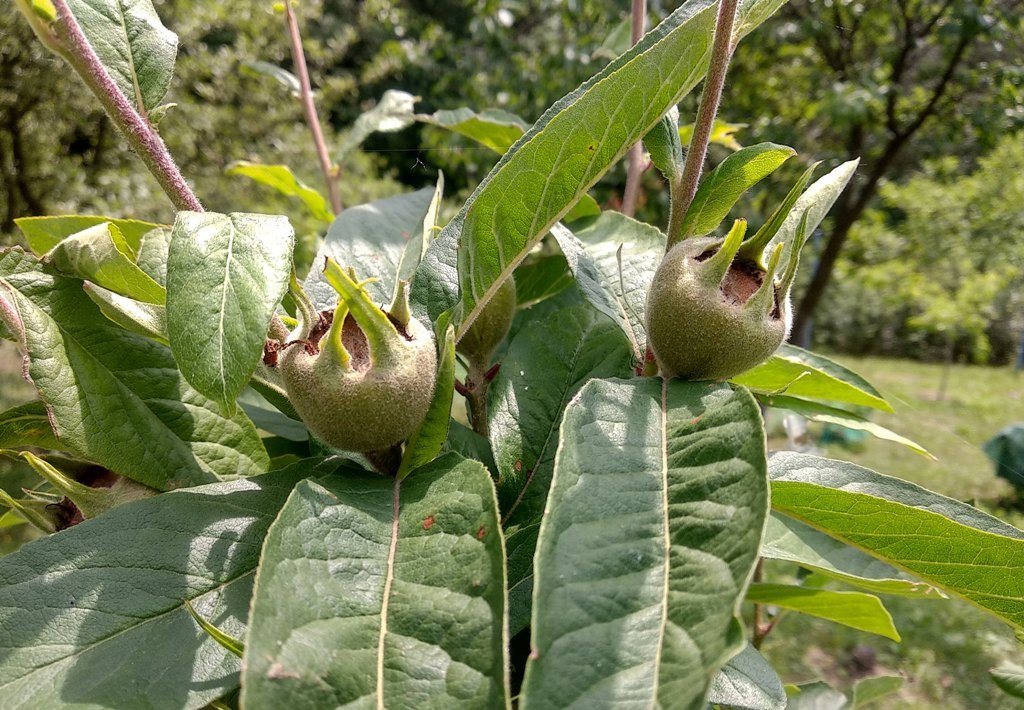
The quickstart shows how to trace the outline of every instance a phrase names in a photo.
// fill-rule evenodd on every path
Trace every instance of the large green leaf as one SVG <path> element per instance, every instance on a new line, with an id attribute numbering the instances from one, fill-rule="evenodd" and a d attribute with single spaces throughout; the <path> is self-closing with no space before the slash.
<path id="1" fill-rule="evenodd" d="M 503 157 L 444 231 L 459 235 L 458 269 L 463 309 L 459 337 L 526 254 L 629 147 L 645 136 L 661 117 L 698 83 L 708 64 L 716 14 L 716 3 L 712 0 L 691 0 L 672 14 L 628 52 L 607 65 L 599 74 L 553 105 Z M 747 0 L 741 3 L 734 31 L 736 41 L 749 32 L 781 5 L 783 0 Z"/>
<path id="2" fill-rule="evenodd" d="M 0 559 L 0 696 L 5 710 L 138 707 L 172 710 L 201 707 L 237 686 L 240 662 L 199 628 L 184 606 L 189 601 L 203 617 L 234 636 L 243 632 L 262 537 L 297 480 L 315 470 L 309 461 L 271 475 L 174 492 L 123 506 L 50 537 L 27 544 L 21 550 Z"/>
<path id="3" fill-rule="evenodd" d="M 432 188 L 425 188 L 417 191 L 346 209 L 331 225 L 304 284 L 304 288 L 318 310 L 333 309 L 338 301 L 338 293 L 326 280 L 322 272 L 327 257 L 335 260 L 340 266 L 354 268 L 358 279 L 376 278 L 380 280 L 365 284 L 374 302 L 386 304 L 391 302 L 400 265 L 408 241 L 422 234 L 424 220 L 436 191 Z"/>
<path id="4" fill-rule="evenodd" d="M 329 223 L 335 218 L 325 198 L 321 193 L 299 180 L 287 165 L 266 165 L 243 161 L 237 161 L 228 166 L 226 174 L 247 177 L 258 183 L 271 188 L 284 195 L 297 198 L 309 211 L 314 218 Z"/>
<path id="5" fill-rule="evenodd" d="M 767 559 L 795 562 L 808 569 L 861 588 L 874 592 L 916 597 L 939 598 L 945 596 L 932 586 L 912 579 L 900 571 L 862 551 L 838 541 L 811 527 L 791 518 L 774 513 L 769 518 L 760 554 Z"/>
<path id="6" fill-rule="evenodd" d="M 18 249 L 0 253 L 0 318 L 12 332 L 28 362 L 28 373 L 47 407 L 58 437 L 69 449 L 110 469 L 160 490 L 211 482 L 221 478 L 264 473 L 270 461 L 251 422 L 241 412 L 230 418 L 222 417 L 216 404 L 186 384 L 169 349 L 151 340 L 116 327 L 106 319 L 84 293 L 79 280 L 64 278 Z"/>
<path id="7" fill-rule="evenodd" d="M 43 256 L 45 262 L 50 263 L 63 273 L 83 279 L 88 279 L 105 288 L 127 297 L 151 304 L 163 304 L 166 296 L 165 289 L 135 263 L 136 255 L 118 228 L 110 223 L 102 223 L 67 237 Z"/>
<path id="8" fill-rule="evenodd" d="M 182 374 L 199 391 L 218 402 L 225 411 L 233 412 L 236 397 L 248 383 L 261 357 L 269 324 L 288 287 L 295 233 L 286 217 L 242 213 L 184 212 L 178 213 L 172 233 L 168 259 L 167 284 L 167 328 L 169 341 Z"/>
<path id="9" fill-rule="evenodd" d="M 743 148 L 729 156 L 703 179 L 683 220 L 683 237 L 706 235 L 716 229 L 742 194 L 773 172 L 797 152 L 791 148 L 770 143 L 763 143 Z"/>
<path id="10" fill-rule="evenodd" d="M 504 605 L 504 558 L 496 502 L 490 478 L 482 464 L 449 454 L 401 481 L 368 474 L 327 477 L 299 484 L 268 533 L 257 581 L 243 673 L 243 705 L 250 709 L 293 707 L 299 698 L 302 707 L 423 708 L 507 708 Z"/>
<path id="11" fill-rule="evenodd" d="M 647 379 L 590 381 L 567 409 L 561 429 L 553 482 L 538 541 L 532 629 L 532 650 L 523 689 L 523 708 L 704 708 L 712 677 L 745 643 L 735 615 L 755 565 L 768 508 L 764 434 L 757 405 L 748 392 L 722 384 Z"/>
<path id="12" fill-rule="evenodd" d="M 577 238 L 584 244 L 588 255 L 594 260 L 604 287 L 618 305 L 625 318 L 618 319 L 633 344 L 638 361 L 642 361 L 646 345 L 646 298 L 654 274 L 664 255 L 666 238 L 660 230 L 616 212 L 604 212 L 599 219 L 576 233 Z"/>
<path id="13" fill-rule="evenodd" d="M 727 662 L 715 677 L 711 687 L 708 700 L 712 706 L 721 706 L 734 710 L 786 710 L 787 698 L 782 682 L 774 670 L 757 650 L 748 643 L 742 651 Z"/>
<path id="14" fill-rule="evenodd" d="M 123 93 L 142 114 L 158 106 L 166 93 L 172 79 L 177 46 L 177 36 L 163 25 L 150 0 L 69 0 L 69 5 L 90 44 Z"/>
<path id="15" fill-rule="evenodd" d="M 824 619 L 859 630 L 880 635 L 895 641 L 901 640 L 891 616 L 877 597 L 863 592 L 837 591 L 790 585 L 762 583 L 755 583 L 747 590 L 747 601 L 779 607 Z"/>
<path id="16" fill-rule="evenodd" d="M 1024 532 L 966 505 L 901 480 L 882 475 L 856 465 L 803 454 L 784 452 L 771 456 L 772 506 L 778 511 L 802 521 L 843 542 L 853 545 L 950 593 L 958 595 L 1012 625 L 1024 628 L 1024 596 L 1019 581 L 1024 573 Z"/>
<path id="17" fill-rule="evenodd" d="M 15 222 L 31 250 L 40 256 L 49 251 L 64 239 L 87 228 L 107 222 L 113 224 L 121 233 L 131 248 L 137 252 L 145 234 L 153 230 L 161 228 L 161 225 L 135 220 L 118 219 L 98 216 L 65 215 L 63 216 L 46 216 L 18 218 Z"/>
<path id="18" fill-rule="evenodd" d="M 822 356 L 785 343 L 776 353 L 764 363 L 732 379 L 736 383 L 761 392 L 835 401 L 870 407 L 889 412 L 893 411 L 891 407 L 873 386 L 854 372 Z"/>
<path id="19" fill-rule="evenodd" d="M 489 436 L 499 473 L 498 492 L 505 527 L 530 524 L 539 521 L 544 509 L 553 470 L 563 410 L 580 389 L 593 378 L 628 377 L 631 371 L 631 351 L 620 329 L 584 302 L 546 314 L 523 324 L 512 340 L 497 376 L 491 385 L 489 403 Z"/>

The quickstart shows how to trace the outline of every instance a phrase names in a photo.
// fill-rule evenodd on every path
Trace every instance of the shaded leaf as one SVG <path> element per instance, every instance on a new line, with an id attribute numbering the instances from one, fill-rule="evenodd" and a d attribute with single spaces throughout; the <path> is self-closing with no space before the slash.
<path id="1" fill-rule="evenodd" d="M 574 279 L 568 268 L 566 258 L 561 254 L 550 254 L 526 261 L 515 271 L 515 277 L 518 308 L 526 308 L 557 294 L 571 286 Z"/>
<path id="2" fill-rule="evenodd" d="M 168 344 L 165 306 L 151 303 L 147 303 L 126 297 L 85 280 L 82 285 L 84 291 L 109 320 L 128 331 L 148 337 L 164 344 Z"/>
<path id="3" fill-rule="evenodd" d="M 294 96 L 298 97 L 301 92 L 301 85 L 297 77 L 291 72 L 269 62 L 256 60 L 243 62 L 240 67 L 241 72 L 253 76 L 267 76 L 274 79 Z"/>
<path id="4" fill-rule="evenodd" d="M 843 710 L 848 708 L 848 700 L 846 696 L 820 681 L 797 685 L 796 692 L 789 697 L 787 710 Z"/>
<path id="5" fill-rule="evenodd" d="M 853 687 L 853 698 L 851 707 L 855 709 L 866 707 L 880 699 L 898 691 L 904 685 L 904 678 L 897 676 L 877 676 L 858 680 Z"/>
<path id="6" fill-rule="evenodd" d="M 523 708 L 604 707 L 704 708 L 711 678 L 745 643 L 735 615 L 755 564 L 768 504 L 763 432 L 757 406 L 750 394 L 724 385 L 648 378 L 631 380 L 591 380 L 567 408 L 561 429 L 555 471 L 537 550 L 531 649 L 522 696 Z"/>
<path id="7" fill-rule="evenodd" d="M 1024 699 L 1024 668 L 1012 662 L 1004 662 L 997 667 L 990 670 L 989 673 L 994 683 L 1001 689 L 1008 694 L 1014 697 Z"/>
<path id="8" fill-rule="evenodd" d="M 930 598 L 943 598 L 943 594 L 930 585 L 910 578 L 902 572 L 856 548 L 843 543 L 811 527 L 789 517 L 773 513 L 768 519 L 761 550 L 762 558 L 795 562 L 808 569 L 861 588 L 878 593 Z"/>
<path id="9" fill-rule="evenodd" d="M 718 705 L 737 710 L 785 710 L 787 703 L 787 697 L 781 681 L 775 671 L 757 650 L 748 643 L 741 652 L 728 661 L 716 675 L 713 681 L 708 699 L 710 705 Z"/>
<path id="10" fill-rule="evenodd" d="M 424 218 L 431 204 L 435 191 L 431 187 L 417 191 L 346 209 L 331 225 L 303 286 L 318 310 L 333 309 L 338 301 L 337 291 L 324 279 L 323 270 L 326 258 L 331 258 L 341 266 L 354 268 L 359 279 L 375 278 L 380 280 L 365 285 L 374 301 L 384 304 L 391 302 L 401 261 L 408 242 L 422 233 Z"/>
<path id="11" fill-rule="evenodd" d="M 416 118 L 414 108 L 417 97 L 403 91 L 389 89 L 383 94 L 378 102 L 373 108 L 359 116 L 344 137 L 335 153 L 339 161 L 348 153 L 359 145 L 374 132 L 394 132 L 399 131 L 413 124 Z"/>
<path id="12" fill-rule="evenodd" d="M 679 112 L 677 107 L 672 107 L 643 139 L 644 146 L 649 154 L 651 161 L 658 169 L 670 184 L 679 179 L 682 173 L 684 162 L 683 147 L 680 140 L 678 123 Z"/>
<path id="13" fill-rule="evenodd" d="M 234 412 L 235 398 L 247 384 L 261 358 L 269 324 L 288 287 L 295 233 L 285 217 L 238 213 L 188 212 L 178 212 L 173 230 L 168 257 L 167 314 L 168 338 L 181 372 L 196 389 L 218 402 L 226 412 Z"/>
<path id="14" fill-rule="evenodd" d="M 507 707 L 504 614 L 504 556 L 492 483 L 482 464 L 448 454 L 402 481 L 370 474 L 335 476 L 299 483 L 272 527 L 265 545 L 253 603 L 253 618 L 246 644 L 242 705 L 253 710 L 289 706 L 300 696 L 308 707 L 347 706 L 402 707 L 415 697 L 417 706 L 476 709 Z"/>
<path id="15" fill-rule="evenodd" d="M 59 451 L 67 450 L 65 446 L 56 438 L 50 425 L 45 406 L 41 401 L 34 401 L 0 412 L 0 449 L 9 448 L 34 447 Z"/>
<path id="16" fill-rule="evenodd" d="M 585 303 L 544 314 L 524 324 L 513 337 L 496 378 L 491 384 L 488 410 L 490 440 L 498 470 L 498 494 L 505 528 L 514 525 L 528 525 L 539 520 L 543 511 L 553 470 L 560 426 L 565 407 L 585 384 L 593 378 L 629 376 L 631 369 L 631 351 L 620 329 Z"/>
<path id="17" fill-rule="evenodd" d="M 243 633 L 261 541 L 275 514 L 298 479 L 314 470 L 311 462 L 304 463 L 272 475 L 175 492 L 123 506 L 50 537 L 29 543 L 20 550 L 0 559 L 0 682 L 6 707 L 47 710 L 72 705 L 83 708 L 123 707 L 126 700 L 158 710 L 200 707 L 237 686 L 240 662 L 198 627 L 184 606 L 187 600 L 205 618 L 233 636 Z"/>

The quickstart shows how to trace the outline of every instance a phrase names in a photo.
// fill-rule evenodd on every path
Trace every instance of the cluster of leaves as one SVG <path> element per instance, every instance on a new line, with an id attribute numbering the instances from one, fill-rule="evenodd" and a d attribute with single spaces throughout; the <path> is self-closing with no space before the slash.
<path id="1" fill-rule="evenodd" d="M 16 343 L 40 399 L 0 414 L 0 447 L 26 460 L 51 487 L 2 500 L 17 518 L 56 532 L 0 559 L 0 691 L 10 708 L 268 706 L 299 702 L 306 707 L 510 707 L 516 692 L 519 707 L 849 707 L 848 698 L 820 684 L 787 689 L 755 647 L 782 613 L 795 610 L 898 640 L 879 594 L 962 597 L 1016 628 L 1024 624 L 1019 589 L 1024 533 L 967 505 L 854 465 L 795 453 L 768 454 L 759 405 L 786 408 L 912 444 L 854 414 L 854 407 L 890 407 L 864 379 L 818 355 L 789 346 L 730 382 L 691 382 L 636 374 L 645 361 L 645 295 L 668 240 L 660 230 L 613 212 L 595 213 L 586 191 L 636 142 L 644 139 L 657 166 L 672 180 L 680 171 L 683 149 L 672 110 L 707 71 L 718 7 L 712 0 L 692 0 L 590 80 L 552 106 L 507 152 L 452 220 L 439 225 L 440 186 L 346 210 L 334 219 L 313 263 L 332 258 L 357 271 L 372 299 L 384 303 L 409 280 L 413 314 L 438 336 L 438 381 L 429 412 L 393 470 L 375 471 L 364 456 L 333 450 L 309 434 L 265 358 L 266 340 L 293 319 L 282 303 L 294 279 L 295 230 L 281 215 L 180 211 L 172 226 L 106 217 L 33 218 L 18 222 L 31 250 L 0 251 L 0 334 Z M 149 4 L 109 1 L 98 15 L 71 1 L 87 39 L 117 40 L 123 50 L 103 59 L 139 110 L 155 109 L 171 60 L 157 49 L 171 37 Z M 491 369 L 484 423 L 473 432 L 451 417 L 456 381 L 455 345 L 507 279 L 515 279 L 521 307 Z M 713 233 L 742 194 L 794 153 L 789 148 L 767 144 L 739 150 L 706 178 L 680 220 L 686 236 Z M 809 185 L 809 169 L 764 229 L 791 252 L 824 217 L 857 167 L 850 161 Z M 783 0 L 741 2 L 733 37 L 738 40 L 775 12 Z M 332 309 L 338 297 L 315 268 L 302 288 L 317 310 Z M 477 116 L 470 134 L 496 146 L 510 125 Z M 858 684 L 851 703 L 858 706 L 894 689 L 898 679 Z M 99 467 L 104 485 L 85 486 L 64 467 L 69 459 Z M 311 208 L 322 203 L 287 175 L 273 183 Z M 745 599 L 757 610 L 750 644 L 738 617 Z M 771 584 L 754 570 L 772 564 Z"/>

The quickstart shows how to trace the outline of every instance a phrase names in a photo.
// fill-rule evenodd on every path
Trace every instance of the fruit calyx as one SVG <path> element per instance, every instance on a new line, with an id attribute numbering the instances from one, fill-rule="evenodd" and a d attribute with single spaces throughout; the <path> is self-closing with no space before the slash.
<path id="1" fill-rule="evenodd" d="M 328 259 L 324 271 L 327 282 L 340 294 L 337 309 L 316 314 L 311 307 L 302 308 L 303 322 L 299 338 L 285 345 L 278 364 L 290 401 L 311 432 L 333 447 L 352 451 L 373 452 L 392 448 L 413 434 L 422 421 L 432 398 L 436 377 L 436 351 L 431 333 L 410 314 L 406 283 L 400 283 L 393 302 L 386 311 L 374 304 L 365 288 L 366 281 L 358 282 L 353 274 Z"/>
<path id="2" fill-rule="evenodd" d="M 789 294 L 797 268 L 804 227 L 803 223 L 780 279 L 776 279 L 784 249 L 783 243 L 770 250 L 767 266 L 762 261 L 766 241 L 761 234 L 745 243 L 746 220 L 737 220 L 725 238 L 695 238 L 682 241 L 670 250 L 656 272 L 648 295 L 647 326 L 649 343 L 663 376 L 693 380 L 720 380 L 727 379 L 755 366 L 771 356 L 786 338 L 791 324 Z"/>

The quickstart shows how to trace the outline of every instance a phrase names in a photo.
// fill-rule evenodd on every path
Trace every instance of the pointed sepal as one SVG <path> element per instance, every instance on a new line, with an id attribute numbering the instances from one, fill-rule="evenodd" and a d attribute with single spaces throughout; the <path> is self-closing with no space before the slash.
<path id="1" fill-rule="evenodd" d="M 721 284 L 734 260 L 741 245 L 746 231 L 747 223 L 745 219 L 737 219 L 716 253 L 702 263 L 698 272 L 702 280 L 710 286 Z"/>

